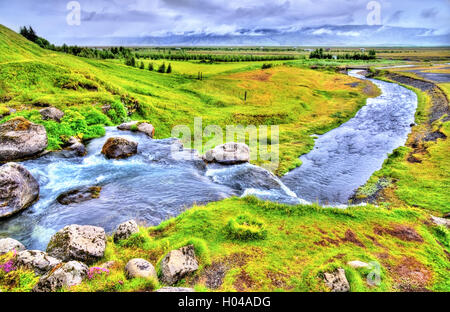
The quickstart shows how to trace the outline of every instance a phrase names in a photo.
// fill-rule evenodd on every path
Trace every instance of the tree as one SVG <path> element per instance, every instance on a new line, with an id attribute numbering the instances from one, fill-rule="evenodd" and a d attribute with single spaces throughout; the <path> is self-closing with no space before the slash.
<path id="1" fill-rule="evenodd" d="M 166 69 L 165 63 L 161 63 L 163 64 L 159 67 L 158 72 L 161 73 L 165 73 Z"/>
<path id="2" fill-rule="evenodd" d="M 154 66 L 152 62 L 150 62 L 148 67 L 149 71 L 153 71 L 154 70 Z"/>
<path id="3" fill-rule="evenodd" d="M 140 64 L 140 69 L 144 69 L 145 67 L 144 63 L 142 60 Z"/>
<path id="4" fill-rule="evenodd" d="M 125 62 L 126 65 L 134 67 L 136 66 L 136 61 L 134 57 L 128 57 Z"/>
<path id="5" fill-rule="evenodd" d="M 170 74 L 172 72 L 172 68 L 170 63 L 169 63 L 166 73 Z"/>

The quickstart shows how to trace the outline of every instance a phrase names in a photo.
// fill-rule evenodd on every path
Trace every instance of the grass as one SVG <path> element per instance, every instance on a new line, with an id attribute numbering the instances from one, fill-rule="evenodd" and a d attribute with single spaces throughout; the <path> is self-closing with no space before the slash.
<path id="1" fill-rule="evenodd" d="M 192 287 L 201 291 L 328 291 L 322 279 L 323 273 L 341 267 L 345 269 L 352 291 L 394 291 L 427 289 L 438 291 L 450 291 L 448 276 L 449 264 L 444 252 L 449 250 L 449 234 L 446 228 L 427 225 L 428 216 L 422 210 L 414 208 L 390 208 L 370 206 L 345 209 L 324 209 L 318 206 L 292 206 L 260 201 L 253 197 L 241 198 L 233 198 L 203 206 L 196 206 L 177 217 L 164 222 L 160 226 L 148 228 L 141 227 L 139 233 L 127 240 L 116 244 L 109 237 L 105 257 L 94 266 L 107 261 L 116 261 L 109 274 L 99 276 L 69 290 L 72 291 L 135 291 L 148 290 L 165 286 L 154 281 L 127 281 L 123 274 L 123 267 L 131 258 L 143 258 L 151 262 L 159 272 L 159 263 L 168 251 L 193 243 L 200 267 L 196 273 L 181 280 L 176 286 Z M 238 219 L 241 214 L 264 225 L 265 238 L 249 240 L 245 237 L 228 237 L 229 220 Z M 374 269 L 354 269 L 346 264 L 353 259 L 380 265 L 381 285 L 370 286 L 365 279 Z M 222 285 L 216 289 L 208 288 L 208 275 L 219 263 L 227 268 Z M 418 235 L 412 238 L 397 230 L 400 226 Z"/>

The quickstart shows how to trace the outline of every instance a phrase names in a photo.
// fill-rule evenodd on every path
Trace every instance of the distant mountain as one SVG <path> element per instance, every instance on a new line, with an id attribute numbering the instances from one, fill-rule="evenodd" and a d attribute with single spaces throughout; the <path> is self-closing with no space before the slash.
<path id="1" fill-rule="evenodd" d="M 68 44 L 95 45 L 115 45 L 172 46 L 289 46 L 446 46 L 450 45 L 450 34 L 436 34 L 434 30 L 425 28 L 408 28 L 385 26 L 351 25 L 335 26 L 326 25 L 318 27 L 313 27 L 278 29 L 244 29 L 231 33 L 225 34 L 203 33 L 190 33 L 178 34 L 168 33 L 163 36 L 125 37 L 85 38 L 67 38 L 61 39 Z"/>

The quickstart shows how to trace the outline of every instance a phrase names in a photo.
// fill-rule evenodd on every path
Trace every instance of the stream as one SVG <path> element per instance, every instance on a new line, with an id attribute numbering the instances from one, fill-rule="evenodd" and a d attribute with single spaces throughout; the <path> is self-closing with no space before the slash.
<path id="1" fill-rule="evenodd" d="M 382 91 L 382 95 L 373 99 L 368 99 L 367 104 L 351 120 L 318 138 L 313 151 L 301 157 L 303 165 L 284 176 L 281 180 L 266 170 L 248 163 L 230 166 L 216 164 L 206 165 L 193 150 L 184 149 L 177 139 L 154 140 L 139 132 L 121 131 L 109 126 L 104 137 L 91 140 L 87 146 L 88 154 L 84 157 L 78 157 L 66 151 L 50 153 L 37 159 L 21 162 L 38 181 L 40 186 L 40 198 L 33 206 L 8 219 L 0 221 L 0 237 L 11 237 L 20 241 L 29 249 L 45 250 L 51 236 L 66 225 L 74 224 L 102 226 L 110 234 L 118 224 L 133 218 L 146 225 L 156 225 L 164 220 L 177 215 L 196 204 L 200 205 L 234 196 L 254 195 L 262 199 L 291 204 L 306 203 L 316 201 L 325 204 L 337 205 L 346 204 L 355 189 L 364 184 L 374 171 L 378 170 L 390 152 L 404 144 L 413 122 L 417 101 L 415 93 L 398 85 L 371 79 Z M 102 146 L 109 137 L 122 137 L 139 143 L 137 155 L 124 160 L 108 160 L 101 153 Z M 56 199 L 61 193 L 92 186 L 102 186 L 100 197 L 85 202 L 62 205 Z M 362 79 L 366 79 L 355 71 L 349 75 Z"/>

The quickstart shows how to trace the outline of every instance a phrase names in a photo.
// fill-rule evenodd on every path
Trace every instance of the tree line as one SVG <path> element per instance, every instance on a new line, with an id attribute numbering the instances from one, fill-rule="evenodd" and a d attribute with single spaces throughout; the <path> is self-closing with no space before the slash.
<path id="1" fill-rule="evenodd" d="M 223 54 L 225 55 L 217 54 L 196 54 L 180 53 L 176 54 L 168 53 L 136 53 L 136 57 L 153 60 L 161 60 L 161 59 L 177 61 L 189 61 L 193 60 L 203 62 L 240 62 L 263 61 L 292 60 L 296 59 L 296 56 L 292 55 L 237 55 Z"/>
<path id="2" fill-rule="evenodd" d="M 356 60 L 372 60 L 376 59 L 376 51 L 372 49 L 373 50 L 369 50 L 367 54 L 364 52 L 361 53 L 359 52 L 348 53 L 340 54 L 324 53 L 324 49 L 323 51 L 322 47 L 311 52 L 309 58 L 312 59 L 330 59 L 337 58 L 335 59 Z"/>
<path id="3" fill-rule="evenodd" d="M 154 64 L 150 62 L 148 65 L 147 69 L 150 71 L 156 71 L 160 73 L 165 73 L 169 74 L 172 73 L 172 66 L 170 63 L 166 68 L 166 64 L 164 63 L 161 64 L 158 69 L 155 69 Z M 138 66 L 138 62 L 134 56 L 130 56 L 125 59 L 125 65 L 133 67 L 137 67 L 141 69 L 145 69 L 145 65 L 143 61 L 142 60 Z"/>

